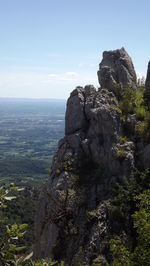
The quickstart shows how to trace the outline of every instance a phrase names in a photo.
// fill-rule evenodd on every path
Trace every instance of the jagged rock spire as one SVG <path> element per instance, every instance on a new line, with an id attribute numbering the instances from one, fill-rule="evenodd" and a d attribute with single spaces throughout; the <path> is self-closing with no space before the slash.
<path id="1" fill-rule="evenodd" d="M 103 58 L 100 64 L 99 63 L 98 79 L 100 84 L 102 88 L 106 88 L 111 91 L 115 92 L 115 85 L 120 84 L 120 86 L 122 90 L 131 85 L 131 86 L 136 87 L 136 79 L 137 81 L 136 75 L 132 61 L 130 57 L 124 48 L 123 48 L 111 51 L 104 51 L 103 54 Z"/>

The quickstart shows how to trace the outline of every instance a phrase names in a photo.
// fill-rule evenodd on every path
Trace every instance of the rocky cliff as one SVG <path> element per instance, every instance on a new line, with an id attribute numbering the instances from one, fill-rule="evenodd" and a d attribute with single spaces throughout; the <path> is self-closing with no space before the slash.
<path id="1" fill-rule="evenodd" d="M 91 84 L 84 87 L 77 87 L 71 94 L 67 104 L 65 124 L 65 137 L 59 141 L 58 148 L 53 160 L 51 172 L 49 179 L 42 190 L 39 201 L 35 222 L 35 234 L 34 257 L 38 258 L 51 257 L 58 260 L 64 260 L 66 265 L 91 265 L 93 259 L 99 256 L 105 261 L 109 258 L 108 245 L 109 237 L 120 230 L 118 234 L 123 235 L 122 228 L 117 221 L 112 221 L 110 210 L 110 201 L 112 197 L 114 184 L 123 178 L 124 176 L 129 177 L 132 171 L 137 167 L 142 168 L 150 166 L 150 145 L 139 136 L 138 125 L 144 121 L 138 114 L 136 107 L 128 111 L 124 107 L 125 97 L 125 92 L 130 89 L 131 95 L 137 91 L 136 76 L 132 61 L 124 48 L 119 50 L 104 52 L 102 61 L 99 66 L 98 77 L 100 83 L 100 87 L 97 91 Z M 120 102 L 123 97 L 124 101 Z"/>

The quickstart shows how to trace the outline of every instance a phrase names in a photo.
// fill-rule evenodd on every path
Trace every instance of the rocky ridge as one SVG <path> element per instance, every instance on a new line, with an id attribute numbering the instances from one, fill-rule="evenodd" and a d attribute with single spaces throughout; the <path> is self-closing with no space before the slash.
<path id="1" fill-rule="evenodd" d="M 102 61 L 99 66 L 98 77 L 100 83 L 100 87 L 97 91 L 91 84 L 84 87 L 77 87 L 71 94 L 68 100 L 67 104 L 65 124 L 65 137 L 59 141 L 58 148 L 53 160 L 51 172 L 48 182 L 44 187 L 41 193 L 35 221 L 35 234 L 34 257 L 38 258 L 51 257 L 58 260 L 64 260 L 66 265 L 80 265 L 79 260 L 84 265 L 91 265 L 93 259 L 98 256 L 102 257 L 104 262 L 107 260 L 108 239 L 118 225 L 112 226 L 110 223 L 110 201 L 112 194 L 112 188 L 114 184 L 125 176 L 129 177 L 132 171 L 135 167 L 137 158 L 141 158 L 142 164 L 146 160 L 147 166 L 150 166 L 150 162 L 149 158 L 150 150 L 149 146 L 139 142 L 138 145 L 133 136 L 133 133 L 136 121 L 136 114 L 129 114 L 126 118 L 126 124 L 131 137 L 123 143 L 120 141 L 120 137 L 123 133 L 124 127 L 122 120 L 122 113 L 120 109 L 119 102 L 122 93 L 126 90 L 128 86 L 132 86 L 133 91 L 137 89 L 136 76 L 132 60 L 123 47 L 119 50 L 104 52 Z"/>

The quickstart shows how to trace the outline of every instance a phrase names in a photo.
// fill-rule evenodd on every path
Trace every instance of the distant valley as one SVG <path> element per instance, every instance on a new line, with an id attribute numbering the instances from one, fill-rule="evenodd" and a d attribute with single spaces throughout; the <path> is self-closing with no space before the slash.
<path id="1" fill-rule="evenodd" d="M 18 179 L 29 180 L 39 181 L 46 177 L 51 165 L 51 160 L 55 150 L 56 150 L 58 140 L 64 135 L 64 125 L 65 107 L 66 103 L 65 100 L 55 100 L 15 99 L 0 98 L 0 175 L 1 183 L 9 180 L 14 181 Z"/>

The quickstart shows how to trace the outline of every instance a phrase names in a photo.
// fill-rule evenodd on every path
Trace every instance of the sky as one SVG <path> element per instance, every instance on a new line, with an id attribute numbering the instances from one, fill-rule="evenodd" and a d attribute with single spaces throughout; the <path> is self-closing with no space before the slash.
<path id="1" fill-rule="evenodd" d="M 150 36 L 149 32 L 150 24 L 150 17 L 149 13 L 150 7 L 150 0 L 0 0 L 0 97 L 35 98 L 49 98 L 66 99 L 74 88 L 79 85 L 93 84 L 98 88 L 97 72 L 102 56 L 103 50 L 111 50 L 124 47 L 132 58 L 137 74 L 141 76 L 146 75 L 148 61 L 150 60 Z"/>

